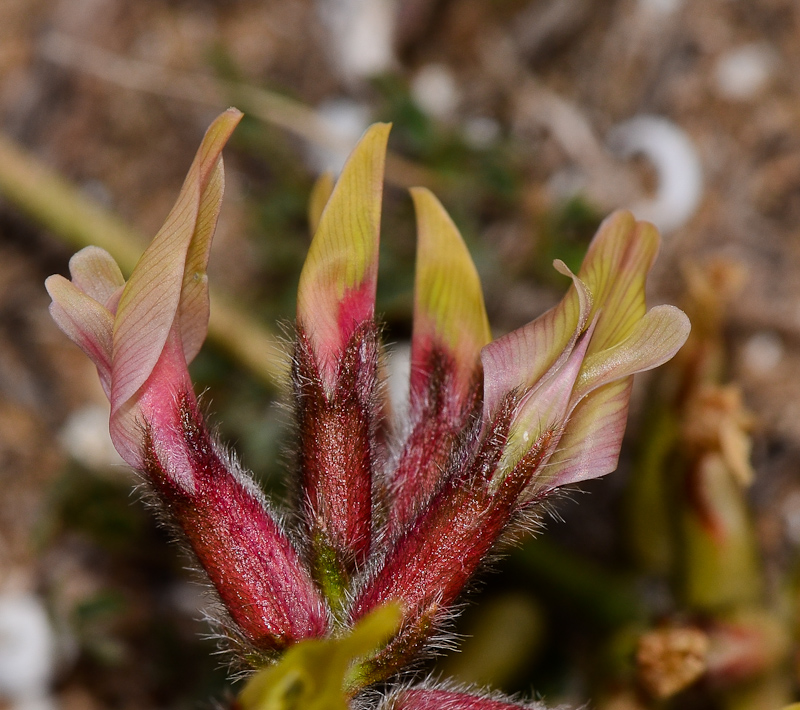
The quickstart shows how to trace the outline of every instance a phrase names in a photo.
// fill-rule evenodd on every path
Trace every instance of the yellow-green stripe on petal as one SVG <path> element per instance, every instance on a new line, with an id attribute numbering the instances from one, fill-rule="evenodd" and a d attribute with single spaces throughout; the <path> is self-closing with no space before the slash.
<path id="1" fill-rule="evenodd" d="M 487 345 L 481 353 L 484 371 L 484 416 L 489 417 L 506 394 L 515 390 L 521 394 L 534 385 L 550 370 L 557 370 L 568 358 L 578 338 L 588 325 L 590 313 L 593 309 L 592 295 L 583 281 L 570 272 L 564 263 L 558 260 L 553 264 L 559 272 L 572 278 L 574 284 L 559 304 L 535 320 Z"/>
<path id="2" fill-rule="evenodd" d="M 687 316 L 679 309 L 670 305 L 661 305 L 653 308 L 636 323 L 624 340 L 606 349 L 586 356 L 573 395 L 576 402 L 580 400 L 590 392 L 610 382 L 657 367 L 671 359 L 685 342 L 688 337 L 691 327 Z"/>
<path id="3" fill-rule="evenodd" d="M 178 320 L 182 339 L 188 343 L 192 355 L 205 335 L 208 314 L 207 291 L 205 283 L 205 263 L 221 196 L 221 151 L 242 116 L 237 109 L 229 109 L 218 117 L 207 131 L 193 162 L 175 205 L 158 233 L 140 259 L 122 293 L 114 322 L 113 353 L 112 411 L 117 411 L 147 380 L 160 356 L 174 322 Z"/>
<path id="4" fill-rule="evenodd" d="M 613 213 L 602 223 L 588 250 L 578 275 L 591 291 L 594 301 L 593 315 L 600 310 L 600 315 L 588 355 L 604 350 L 626 338 L 646 312 L 645 293 L 646 278 L 658 253 L 660 240 L 657 230 L 651 223 L 637 222 L 630 212 L 622 210 Z"/>
<path id="5" fill-rule="evenodd" d="M 320 217 L 318 226 L 300 277 L 297 308 L 298 322 L 309 337 L 326 379 L 332 377 L 336 367 L 336 359 L 356 327 L 362 322 L 373 317 L 377 274 L 381 205 L 386 148 L 390 124 L 375 124 L 368 129 L 349 157 Z"/>
<path id="6" fill-rule="evenodd" d="M 579 403 L 569 417 L 568 424 L 555 452 L 537 478 L 529 494 L 535 495 L 549 489 L 606 475 L 616 469 L 627 420 L 628 406 L 634 377 L 629 376 L 598 388 Z"/>
<path id="7" fill-rule="evenodd" d="M 313 238 L 319 227 L 322 214 L 334 188 L 334 179 L 333 175 L 329 170 L 321 174 L 314 183 L 309 200 L 308 211 L 308 217 L 310 233 Z"/>
<path id="8" fill-rule="evenodd" d="M 435 348 L 439 348 L 452 357 L 455 368 L 455 381 L 459 396 L 466 393 L 479 363 L 479 352 L 491 339 L 479 276 L 469 253 L 457 228 L 437 198 L 427 188 L 412 188 L 411 192 L 416 212 L 418 237 L 412 347 L 412 367 L 425 362 L 425 355 Z"/>

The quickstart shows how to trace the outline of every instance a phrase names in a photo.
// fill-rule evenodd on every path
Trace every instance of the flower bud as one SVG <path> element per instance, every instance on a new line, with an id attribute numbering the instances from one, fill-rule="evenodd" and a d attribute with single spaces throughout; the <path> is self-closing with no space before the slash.
<path id="1" fill-rule="evenodd" d="M 176 524 L 211 581 L 235 626 L 232 634 L 261 653 L 272 653 L 303 637 L 323 635 L 327 628 L 327 613 L 309 575 L 285 533 L 267 509 L 262 495 L 247 474 L 221 453 L 207 431 L 197 407 L 187 367 L 200 348 L 206 334 L 209 310 L 206 265 L 223 193 L 222 148 L 242 115 L 232 108 L 219 117 L 206 133 L 173 210 L 126 282 L 111 256 L 94 246 L 80 251 L 70 262 L 72 281 L 53 275 L 46 284 L 52 298 L 51 312 L 57 324 L 93 361 L 111 405 L 110 433 L 115 446 L 127 463 L 144 475 L 172 523 Z"/>

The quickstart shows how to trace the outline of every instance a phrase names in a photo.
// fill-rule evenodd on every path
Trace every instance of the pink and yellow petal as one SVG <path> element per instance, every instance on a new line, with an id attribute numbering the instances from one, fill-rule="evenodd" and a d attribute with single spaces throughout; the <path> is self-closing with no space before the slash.
<path id="1" fill-rule="evenodd" d="M 501 476 L 508 471 L 548 434 L 560 434 L 570 407 L 574 385 L 580 373 L 585 354 L 591 340 L 593 327 L 590 327 L 579 339 L 566 362 L 560 368 L 554 368 L 542 379 L 540 383 L 524 396 L 520 401 L 509 431 L 508 440 L 500 465 Z"/>
<path id="2" fill-rule="evenodd" d="M 491 339 L 479 276 L 458 229 L 435 196 L 426 188 L 412 188 L 411 193 L 416 211 L 418 237 L 412 346 L 412 387 L 424 374 L 428 356 L 434 350 L 441 350 L 454 365 L 453 381 L 459 397 L 465 397 L 479 365 L 480 351 Z"/>
<path id="3" fill-rule="evenodd" d="M 658 252 L 660 241 L 656 228 L 649 223 L 636 221 L 631 213 L 626 211 L 616 211 L 603 222 L 591 244 L 578 275 L 584 281 L 591 292 L 594 300 L 593 315 L 599 312 L 600 316 L 589 354 L 605 349 L 626 338 L 646 311 L 645 294 L 645 281 Z"/>
<path id="4" fill-rule="evenodd" d="M 207 194 L 208 185 L 215 182 L 222 149 L 243 114 L 234 109 L 230 109 L 218 117 L 208 130 L 196 155 L 175 205 L 165 223 L 139 261 L 121 296 L 114 325 L 112 411 L 134 395 L 150 375 L 161 353 L 173 323 L 178 316 L 184 285 L 187 259 L 198 225 L 203 195 L 207 195 L 212 206 L 216 195 L 214 188 Z M 203 244 L 197 247 L 202 252 Z"/>
<path id="5" fill-rule="evenodd" d="M 376 124 L 369 128 L 351 154 L 322 212 L 299 282 L 297 313 L 299 324 L 307 334 L 329 384 L 336 370 L 337 358 L 356 328 L 374 315 L 383 178 L 387 142 L 390 125 Z"/>
<path id="6" fill-rule="evenodd" d="M 207 269 L 211 246 L 221 207 L 224 188 L 224 172 L 221 156 L 200 197 L 199 207 L 195 229 L 186 257 L 178 320 L 184 354 L 187 363 L 191 362 L 200 350 L 207 333 L 210 309 Z"/>
<path id="7" fill-rule="evenodd" d="M 566 428 L 558 447 L 533 489 L 537 492 L 601 476 L 613 471 L 616 467 L 626 423 L 629 396 L 634 374 L 657 367 L 672 358 L 688 337 L 690 324 L 684 313 L 672 306 L 660 306 L 654 308 L 638 321 L 624 341 L 608 349 L 586 357 L 573 392 Z"/>
<path id="8" fill-rule="evenodd" d="M 687 340 L 691 327 L 687 316 L 678 308 L 668 305 L 661 305 L 653 308 L 635 323 L 624 340 L 606 349 L 586 356 L 574 393 L 574 402 L 579 401 L 586 395 L 593 390 L 615 380 L 658 367 L 672 358 Z"/>
<path id="9" fill-rule="evenodd" d="M 573 284 L 568 293 L 558 305 L 535 320 L 487 345 L 482 351 L 481 356 L 484 372 L 484 417 L 490 417 L 504 396 L 514 390 L 522 392 L 531 387 L 551 369 L 556 369 L 568 358 L 577 339 L 586 327 L 592 307 L 592 295 L 581 279 L 571 274 L 562 262 L 558 261 L 553 265 L 562 273 L 572 278 Z"/>
<path id="10" fill-rule="evenodd" d="M 616 469 L 627 420 L 628 406 L 633 378 L 628 377 L 608 384 L 594 391 L 578 404 L 571 414 L 565 431 L 559 442 L 558 447 L 529 490 L 528 497 L 535 497 L 557 487 L 595 478 L 611 473 Z"/>

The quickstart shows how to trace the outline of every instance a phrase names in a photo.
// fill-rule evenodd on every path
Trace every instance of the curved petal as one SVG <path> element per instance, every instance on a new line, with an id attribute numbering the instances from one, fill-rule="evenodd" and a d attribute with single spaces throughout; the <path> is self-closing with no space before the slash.
<path id="1" fill-rule="evenodd" d="M 562 262 L 557 261 L 553 264 L 558 271 L 573 278 L 573 286 L 558 305 L 535 320 L 487 345 L 482 351 L 481 356 L 484 372 L 484 418 L 489 417 L 506 394 L 514 390 L 524 390 L 532 386 L 551 369 L 556 369 L 568 358 L 577 339 L 586 327 L 592 310 L 593 296 L 582 279 L 572 274 Z"/>
<path id="2" fill-rule="evenodd" d="M 612 472 L 616 469 L 627 420 L 628 405 L 634 377 L 628 377 L 608 384 L 592 392 L 574 409 L 556 450 L 531 487 L 529 497 L 557 487 L 599 477 Z"/>
<path id="3" fill-rule="evenodd" d="M 656 367 L 671 359 L 688 337 L 690 324 L 684 313 L 673 306 L 657 306 L 642 317 L 624 341 L 608 349 L 586 357 L 571 398 L 571 408 L 564 433 L 554 454 L 532 488 L 532 493 L 602 476 L 615 470 L 626 425 L 628 404 L 634 374 Z"/>
<path id="4" fill-rule="evenodd" d="M 72 283 L 79 289 L 99 303 L 113 311 L 109 305 L 115 295 L 125 284 L 125 280 L 114 258 L 104 249 L 94 246 L 89 246 L 82 249 L 71 257 L 69 264 Z"/>
<path id="5" fill-rule="evenodd" d="M 429 359 L 428 354 L 435 349 L 443 351 L 454 364 L 453 383 L 459 397 L 465 397 L 475 375 L 481 349 L 491 340 L 491 335 L 478 273 L 458 229 L 435 196 L 426 188 L 411 188 L 411 193 L 416 211 L 418 237 L 411 362 L 412 390 L 424 374 Z"/>
<path id="6" fill-rule="evenodd" d="M 142 256 L 121 295 L 114 326 L 113 351 L 112 412 L 116 410 L 137 391 L 148 378 L 159 358 L 173 323 L 179 316 L 179 309 L 184 292 L 187 261 L 191 255 L 193 266 L 199 266 L 205 257 L 201 256 L 210 238 L 208 222 L 217 218 L 214 205 L 218 195 L 220 154 L 242 114 L 234 109 L 229 109 L 216 119 L 207 132 L 193 162 L 176 203 L 163 226 Z M 197 327 L 197 321 L 193 320 L 193 310 L 202 306 L 203 283 L 198 289 L 188 288 L 192 299 L 183 315 L 187 326 Z M 181 332 L 194 349 L 196 340 L 195 334 Z M 199 226 L 199 240 L 194 241 Z"/>
<path id="7" fill-rule="evenodd" d="M 331 380 L 336 370 L 337 358 L 357 326 L 373 317 L 377 276 L 378 252 L 384 164 L 389 130 L 389 124 L 375 124 L 369 128 L 351 154 L 323 210 L 302 271 L 298 288 L 297 309 L 298 322 L 309 337 L 326 379 Z"/>
<path id="8" fill-rule="evenodd" d="M 574 401 L 578 402 L 591 391 L 612 381 L 657 367 L 671 359 L 687 340 L 691 327 L 688 317 L 678 308 L 668 305 L 661 305 L 653 308 L 635 324 L 626 339 L 607 349 L 586 357 L 574 393 Z"/>
<path id="9" fill-rule="evenodd" d="M 200 350 L 207 334 L 210 309 L 207 270 L 211 245 L 221 207 L 224 188 L 224 174 L 222 158 L 220 157 L 201 195 L 195 229 L 186 257 L 179 307 L 178 319 L 184 354 L 187 363 L 191 362 Z"/>
<path id="10" fill-rule="evenodd" d="M 104 391 L 109 395 L 111 386 L 111 363 L 113 316 L 111 312 L 68 280 L 59 275 L 53 275 L 46 280 L 45 286 L 52 299 L 49 311 L 52 317 L 61 330 L 90 358 L 97 368 Z"/>
<path id="11" fill-rule="evenodd" d="M 592 314 L 601 313 L 588 355 L 605 349 L 627 337 L 646 310 L 645 297 L 645 281 L 659 250 L 660 239 L 655 226 L 645 222 L 637 222 L 629 211 L 617 211 L 604 220 L 590 246 L 578 275 L 586 284 L 595 299 Z"/>

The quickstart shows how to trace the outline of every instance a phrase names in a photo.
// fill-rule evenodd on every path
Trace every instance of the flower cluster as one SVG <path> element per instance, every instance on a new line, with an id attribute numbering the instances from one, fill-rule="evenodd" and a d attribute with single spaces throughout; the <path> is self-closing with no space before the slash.
<path id="1" fill-rule="evenodd" d="M 364 643 L 342 663 L 343 699 L 390 678 L 424 654 L 448 618 L 460 593 L 499 541 L 555 488 L 606 474 L 615 468 L 623 435 L 633 375 L 669 360 L 689 335 L 688 319 L 674 306 L 645 307 L 644 283 L 659 246 L 655 228 L 622 211 L 604 221 L 577 276 L 560 261 L 554 266 L 572 282 L 565 297 L 555 308 L 518 330 L 492 342 L 477 273 L 457 229 L 435 197 L 423 188 L 412 189 L 419 230 L 407 421 L 387 428 L 383 421 L 388 410 L 380 380 L 381 347 L 375 305 L 383 173 L 389 126 L 371 126 L 354 150 L 337 183 L 317 195 L 316 231 L 299 283 L 296 330 L 291 378 L 297 442 L 295 516 L 288 525 L 236 462 L 215 442 L 202 417 L 186 368 L 205 339 L 209 311 L 206 264 L 223 193 L 222 148 L 242 115 L 232 108 L 218 118 L 206 134 L 172 212 L 126 283 L 110 255 L 95 247 L 82 250 L 70 260 L 71 281 L 56 275 L 47 280 L 55 323 L 92 358 L 111 405 L 110 430 L 114 444 L 127 463 L 140 472 L 172 521 L 179 527 L 227 612 L 227 631 L 250 664 L 267 666 L 278 659 L 313 658 L 378 619 L 384 620 L 378 643 Z M 394 710 L 497 710 L 514 705 L 445 688 L 405 688 L 381 701 Z M 258 699 L 281 685 L 260 684 L 241 699 L 245 708 L 269 707 Z"/>

